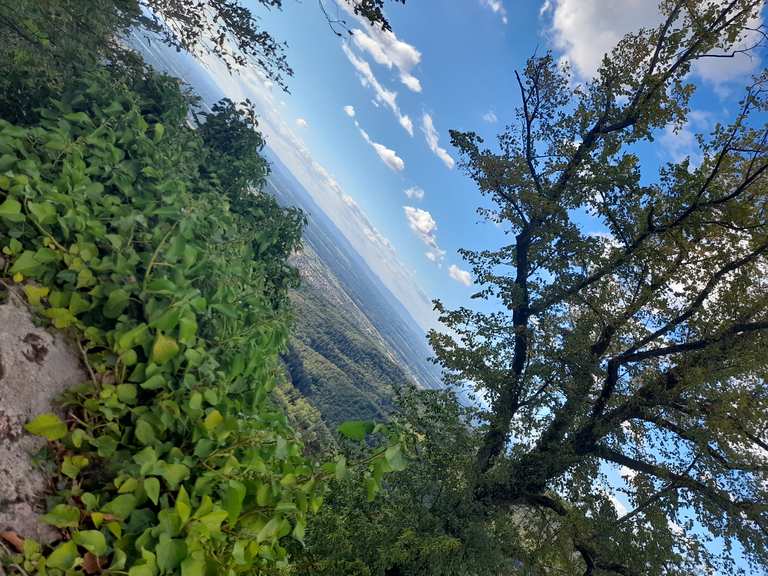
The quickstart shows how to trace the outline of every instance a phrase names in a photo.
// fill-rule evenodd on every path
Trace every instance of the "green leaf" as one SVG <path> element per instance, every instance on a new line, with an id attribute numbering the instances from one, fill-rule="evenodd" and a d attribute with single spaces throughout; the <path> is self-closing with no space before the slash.
<path id="1" fill-rule="evenodd" d="M 137 396 L 137 390 L 134 384 L 123 383 L 117 385 L 117 391 L 118 399 L 122 402 L 128 404 L 132 404 L 136 402 Z"/>
<path id="2" fill-rule="evenodd" d="M 128 574 L 130 576 L 155 576 L 155 571 L 151 565 L 146 564 L 138 566 L 133 566 L 129 569 Z"/>
<path id="3" fill-rule="evenodd" d="M 335 475 L 336 479 L 340 481 L 344 480 L 347 476 L 346 458 L 342 455 L 337 458 L 335 469 Z"/>
<path id="4" fill-rule="evenodd" d="M 41 264 L 35 257 L 35 253 L 27 249 L 18 256 L 11 267 L 10 272 L 11 276 L 18 273 L 28 276 L 33 275 L 41 268 Z"/>
<path id="5" fill-rule="evenodd" d="M 154 126 L 154 139 L 156 142 L 161 140 L 162 139 L 165 132 L 165 128 L 163 124 L 157 122 Z"/>
<path id="6" fill-rule="evenodd" d="M 188 346 L 194 344 L 196 335 L 198 330 L 198 325 L 194 315 L 187 315 L 180 318 L 179 325 L 179 341 Z"/>
<path id="7" fill-rule="evenodd" d="M 143 445 L 147 445 L 152 444 L 156 441 L 154 428 L 152 426 L 146 419 L 141 418 L 137 421 L 134 433 L 138 441 Z"/>
<path id="8" fill-rule="evenodd" d="M 165 384 L 165 378 L 160 374 L 155 374 L 142 383 L 140 385 L 142 389 L 149 390 L 154 390 L 162 388 Z"/>
<path id="9" fill-rule="evenodd" d="M 305 534 L 306 530 L 306 521 L 302 514 L 297 519 L 292 533 L 293 537 L 299 542 L 304 543 Z"/>
<path id="10" fill-rule="evenodd" d="M 204 422 L 204 426 L 206 430 L 211 431 L 218 427 L 222 423 L 224 419 L 221 413 L 216 409 L 214 409 L 207 415 Z"/>
<path id="11" fill-rule="evenodd" d="M 191 505 L 189 496 L 184 487 L 182 485 L 177 495 L 175 505 L 175 509 L 183 525 L 189 519 L 191 512 Z"/>
<path id="12" fill-rule="evenodd" d="M 141 467 L 141 474 L 147 474 L 154 467 L 158 460 L 157 454 L 154 448 L 148 446 L 133 456 L 133 460 Z"/>
<path id="13" fill-rule="evenodd" d="M 187 555 L 187 548 L 184 540 L 170 538 L 167 534 L 161 534 L 159 542 L 156 547 L 157 563 L 159 569 L 163 572 L 172 572 L 177 569 Z"/>
<path id="14" fill-rule="evenodd" d="M 281 522 L 281 518 L 274 517 L 267 522 L 267 523 L 259 532 L 256 537 L 256 541 L 260 543 L 265 540 L 272 539 L 276 534 L 280 527 Z"/>
<path id="15" fill-rule="evenodd" d="M 228 513 L 226 511 L 219 509 L 215 509 L 215 510 L 199 518 L 199 521 L 212 533 L 216 533 L 220 531 L 221 523 L 228 517 Z"/>
<path id="16" fill-rule="evenodd" d="M 103 314 L 106 318 L 115 319 L 121 315 L 129 303 L 130 298 L 130 294 L 125 290 L 118 288 L 110 292 L 103 308 Z"/>
<path id="17" fill-rule="evenodd" d="M 39 306 L 42 298 L 47 297 L 50 292 L 50 288 L 46 287 L 37 286 L 32 284 L 28 284 L 24 286 L 24 291 L 27 297 L 27 299 L 32 306 Z"/>
<path id="18" fill-rule="evenodd" d="M 55 327 L 61 329 L 67 328 L 76 322 L 76 318 L 68 308 L 49 308 L 42 313 L 47 317 L 51 319 Z"/>
<path id="19" fill-rule="evenodd" d="M 179 483 L 189 477 L 189 468 L 182 464 L 174 463 L 172 464 L 166 464 L 163 468 L 161 476 L 165 479 L 171 489 L 176 489 Z"/>
<path id="20" fill-rule="evenodd" d="M 90 460 L 86 457 L 81 455 L 75 455 L 71 456 L 65 456 L 61 468 L 64 475 L 70 478 L 75 479 L 79 474 L 82 469 L 88 466 Z"/>
<path id="21" fill-rule="evenodd" d="M 29 202 L 28 205 L 29 210 L 40 224 L 45 225 L 55 223 L 57 219 L 57 212 L 55 206 L 48 202 L 39 203 Z"/>
<path id="22" fill-rule="evenodd" d="M 190 409 L 195 410 L 199 410 L 202 405 L 202 395 L 199 391 L 195 391 L 190 395 L 189 404 Z"/>
<path id="23" fill-rule="evenodd" d="M 63 504 L 58 504 L 49 512 L 42 516 L 42 520 L 48 524 L 60 528 L 74 528 L 78 527 L 80 519 L 80 513 L 77 507 Z"/>
<path id="24" fill-rule="evenodd" d="M 367 500 L 371 503 L 375 498 L 380 489 L 380 483 L 373 477 L 366 478 Z"/>
<path id="25" fill-rule="evenodd" d="M 73 315 L 77 316 L 77 315 L 87 311 L 90 309 L 91 305 L 90 301 L 85 298 L 78 292 L 74 292 L 71 297 L 68 309 Z"/>
<path id="26" fill-rule="evenodd" d="M 46 566 L 52 568 L 57 568 L 63 570 L 70 570 L 74 565 L 75 561 L 79 556 L 75 542 L 70 540 L 61 544 L 50 554 L 46 560 Z"/>
<path id="27" fill-rule="evenodd" d="M 117 440 L 113 437 L 109 435 L 102 435 L 95 439 L 93 442 L 97 448 L 97 451 L 100 457 L 109 458 L 117 450 Z"/>
<path id="28" fill-rule="evenodd" d="M 393 471 L 402 471 L 407 467 L 407 463 L 402 453 L 401 446 L 399 443 L 387 448 L 385 452 L 385 459 Z"/>
<path id="29" fill-rule="evenodd" d="M 13 223 L 23 222 L 25 218 L 21 212 L 22 208 L 21 204 L 13 197 L 8 197 L 0 206 L 0 218 L 1 218 Z"/>
<path id="30" fill-rule="evenodd" d="M 45 413 L 39 415 L 31 421 L 25 425 L 25 429 L 32 434 L 44 437 L 50 441 L 58 440 L 64 437 L 67 433 L 67 428 L 65 423 L 56 415 L 52 413 Z"/>
<path id="31" fill-rule="evenodd" d="M 73 539 L 76 544 L 83 547 L 88 551 L 97 556 L 103 556 L 107 551 L 107 545 L 105 537 L 100 531 L 94 530 L 87 530 L 83 531 L 80 531 L 75 534 Z"/>
<path id="32" fill-rule="evenodd" d="M 154 477 L 144 478 L 143 486 L 148 498 L 157 506 L 159 499 L 160 487 L 160 483 L 158 479 Z"/>
<path id="33" fill-rule="evenodd" d="M 132 494 L 123 494 L 117 496 L 103 507 L 103 512 L 114 515 L 122 519 L 127 519 L 136 507 L 136 497 Z"/>
<path id="34" fill-rule="evenodd" d="M 372 421 L 354 420 L 350 420 L 343 423 L 338 427 L 338 431 L 343 435 L 351 440 L 362 441 L 365 439 L 366 435 L 373 431 L 375 425 Z"/>
<path id="35" fill-rule="evenodd" d="M 205 576 L 205 563 L 203 560 L 191 558 L 187 558 L 182 562 L 181 567 L 181 576 Z"/>
<path id="36" fill-rule="evenodd" d="M 179 352 L 179 346 L 175 340 L 160 333 L 158 333 L 152 348 L 151 361 L 159 365 L 163 364 L 175 357 Z"/>
<path id="37" fill-rule="evenodd" d="M 246 494 L 246 486 L 237 480 L 230 480 L 226 490 L 222 499 L 222 504 L 228 515 L 228 520 L 230 524 L 234 524 L 240 515 Z"/>

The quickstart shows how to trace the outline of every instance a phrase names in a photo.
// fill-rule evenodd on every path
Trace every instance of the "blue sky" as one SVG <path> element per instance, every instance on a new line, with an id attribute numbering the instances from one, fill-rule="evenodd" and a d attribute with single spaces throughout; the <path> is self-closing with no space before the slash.
<path id="1" fill-rule="evenodd" d="M 328 8 L 346 20 L 354 33 L 341 39 L 333 34 L 316 3 L 287 1 L 282 11 L 268 13 L 254 5 L 254 14 L 262 14 L 264 27 L 288 44 L 288 58 L 296 74 L 289 82 L 291 94 L 286 94 L 249 69 L 233 77 L 211 58 L 206 63 L 217 83 L 233 99 L 249 97 L 258 107 L 268 143 L 352 242 L 383 281 L 425 329 L 437 325 L 430 301 L 438 297 L 450 306 L 466 304 L 474 290 L 468 267 L 455 252 L 460 248 L 488 248 L 505 241 L 504 230 L 479 218 L 475 209 L 484 202 L 471 182 L 454 163 L 456 156 L 449 143 L 448 129 L 474 130 L 490 140 L 512 119 L 518 100 L 513 74 L 534 51 L 550 50 L 571 63 L 575 83 L 591 77 L 601 57 L 627 31 L 656 22 L 659 16 L 652 0 L 471 0 L 432 2 L 387 3 L 387 13 L 394 33 L 375 31 L 340 8 Z M 745 58 L 711 59 L 691 75 L 699 86 L 691 122 L 676 135 L 671 128 L 659 134 L 657 142 L 640 150 L 650 178 L 660 162 L 694 153 L 693 133 L 706 130 L 735 105 L 740 89 L 760 62 Z M 585 231 L 600 231 L 599 223 L 584 220 Z"/>

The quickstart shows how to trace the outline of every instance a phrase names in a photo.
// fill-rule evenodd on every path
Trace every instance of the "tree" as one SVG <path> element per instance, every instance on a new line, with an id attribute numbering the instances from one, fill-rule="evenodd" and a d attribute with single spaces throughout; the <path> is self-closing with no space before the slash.
<path id="1" fill-rule="evenodd" d="M 759 0 L 664 0 L 661 25 L 626 36 L 604 60 L 594 80 L 574 87 L 567 71 L 549 55 L 531 58 L 517 79 L 522 102 L 514 125 L 498 136 L 498 150 L 489 150 L 475 133 L 451 132 L 466 172 L 495 204 L 483 214 L 507 228 L 514 241 L 495 250 L 461 252 L 472 266 L 479 289 L 475 298 L 499 302 L 500 311 L 488 313 L 435 305 L 450 332 L 429 334 L 438 359 L 451 381 L 472 381 L 489 401 L 473 466 L 472 498 L 495 511 L 509 506 L 551 517 L 551 527 L 535 534 L 537 539 L 568 536 L 561 563 L 576 562 L 584 574 L 681 574 L 736 571 L 732 547 L 738 543 L 754 569 L 768 568 L 768 251 L 767 127 L 763 125 L 768 73 L 762 72 L 747 89 L 732 122 L 718 125 L 699 141 L 699 161 L 667 162 L 654 178 L 641 168 L 635 145 L 652 141 L 658 128 L 685 125 L 694 88 L 687 80 L 694 64 L 706 58 L 735 56 L 752 36 L 763 39 L 762 31 L 748 29 L 761 7 Z M 620 466 L 628 478 L 625 494 L 635 509 L 619 517 L 605 489 L 604 465 Z M 577 213 L 594 213 L 610 234 L 592 234 L 578 225 Z"/>
<path id="2" fill-rule="evenodd" d="M 135 67 L 131 53 L 120 41 L 131 29 L 142 28 L 152 33 L 169 46 L 198 55 L 213 54 L 231 70 L 250 65 L 256 66 L 264 75 L 287 91 L 287 80 L 292 74 L 285 51 L 286 45 L 261 27 L 259 15 L 248 5 L 236 0 L 85 0 L 75 2 L 61 0 L 0 0 L 0 30 L 3 40 L 0 50 L 0 62 L 18 64 L 10 69 L 15 73 L 9 76 L 6 70 L 0 79 L 0 110 L 5 118 L 33 123 L 35 116 L 29 105 L 31 92 L 38 99 L 56 96 L 66 82 L 97 62 L 107 61 L 114 65 L 128 64 Z M 353 15 L 386 31 L 392 29 L 383 12 L 384 0 L 339 0 Z M 321 0 L 319 4 L 322 13 L 335 33 L 339 27 L 349 30 L 346 20 L 332 18 L 330 7 Z M 283 0 L 255 0 L 259 10 L 282 9 Z M 404 4 L 406 0 L 392 0 Z M 330 0 L 337 7 L 337 0 Z"/>
<path id="3" fill-rule="evenodd" d="M 268 78 L 287 90 L 286 76 L 292 76 L 293 72 L 288 63 L 285 51 L 285 45 L 261 28 L 258 17 L 238 0 L 136 0 L 150 15 L 142 19 L 147 28 L 158 33 L 167 44 L 193 53 L 212 53 L 221 59 L 230 69 L 255 64 Z M 352 13 L 366 20 L 373 26 L 379 26 L 384 30 L 391 30 L 390 25 L 383 12 L 384 0 L 339 0 L 350 7 Z M 333 19 L 323 0 L 319 0 L 319 5 L 330 26 L 337 35 L 336 25 L 346 26 L 344 19 Z M 256 0 L 263 9 L 282 9 L 283 0 Z M 404 4 L 406 0 L 393 0 Z M 336 5 L 336 0 L 330 0 Z"/>

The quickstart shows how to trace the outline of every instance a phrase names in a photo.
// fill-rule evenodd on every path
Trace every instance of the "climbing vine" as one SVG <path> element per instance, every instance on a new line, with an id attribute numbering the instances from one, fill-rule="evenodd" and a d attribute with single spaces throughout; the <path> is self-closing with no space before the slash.
<path id="1" fill-rule="evenodd" d="M 288 541 L 302 543 L 308 518 L 320 508 L 328 480 L 346 478 L 348 462 L 341 454 L 323 467 L 306 459 L 302 443 L 269 397 L 280 375 L 279 356 L 290 330 L 287 290 L 297 282 L 296 273 L 285 262 L 299 244 L 303 217 L 299 211 L 279 207 L 272 198 L 250 188 L 253 183 L 243 176 L 243 157 L 227 162 L 223 151 L 187 125 L 189 101 L 174 79 L 149 74 L 122 81 L 99 69 L 40 112 L 40 123 L 25 128 L 0 119 L 0 239 L 5 267 L 0 274 L 23 288 L 30 305 L 57 328 L 69 332 L 79 345 L 91 378 L 64 397 L 61 414 L 42 414 L 27 424 L 27 430 L 50 440 L 59 468 L 57 488 L 43 521 L 61 530 L 62 539 L 50 549 L 28 539 L 12 562 L 19 572 L 47 574 L 127 574 L 131 576 L 276 573 L 289 566 Z M 395 438 L 359 459 L 373 498 L 384 474 L 406 466 Z M 339 431 L 355 442 L 369 435 L 392 436 L 386 428 L 365 422 L 350 422 Z M 248 115 L 226 102 L 215 118 L 242 127 Z M 225 172 L 230 164 L 240 171 L 234 176 Z"/>

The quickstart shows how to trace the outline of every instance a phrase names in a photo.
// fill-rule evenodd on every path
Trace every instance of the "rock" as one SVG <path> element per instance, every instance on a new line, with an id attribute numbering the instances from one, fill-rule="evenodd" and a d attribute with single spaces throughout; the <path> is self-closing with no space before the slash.
<path id="1" fill-rule="evenodd" d="M 12 529 L 22 536 L 48 542 L 56 537 L 56 531 L 38 521 L 38 513 L 42 511 L 44 498 L 49 487 L 49 479 L 33 456 L 45 446 L 45 439 L 30 436 L 22 426 L 37 414 L 57 411 L 55 401 L 66 389 L 87 379 L 81 365 L 78 352 L 59 334 L 53 334 L 33 324 L 32 316 L 19 296 L 11 293 L 7 302 L 0 306 L 0 530 Z"/>

